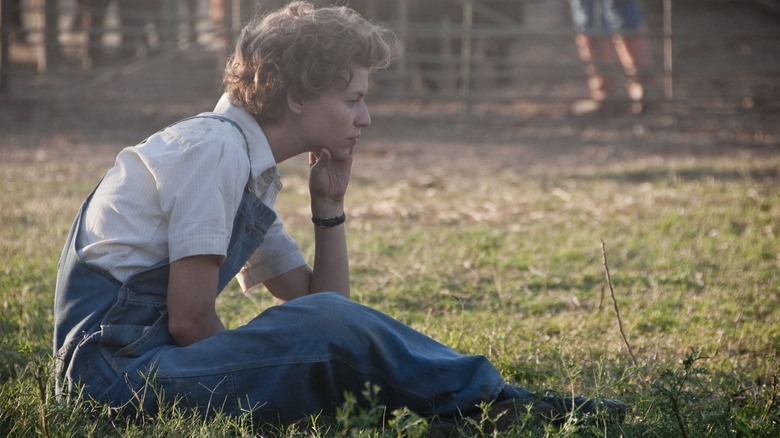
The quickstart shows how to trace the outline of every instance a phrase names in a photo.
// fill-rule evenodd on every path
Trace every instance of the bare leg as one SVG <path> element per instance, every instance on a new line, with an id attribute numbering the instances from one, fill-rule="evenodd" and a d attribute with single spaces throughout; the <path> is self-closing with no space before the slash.
<path id="1" fill-rule="evenodd" d="M 586 114 L 602 109 L 604 101 L 611 95 L 614 79 L 611 75 L 617 60 L 612 42 L 608 35 L 591 35 L 579 33 L 574 37 L 580 58 L 584 65 L 589 95 L 589 99 L 575 101 L 571 108 L 572 112 L 576 114 Z"/>
<path id="2" fill-rule="evenodd" d="M 651 80 L 649 73 L 650 68 L 652 65 L 652 57 L 649 42 L 644 34 L 640 33 L 638 34 L 626 35 L 615 34 L 612 38 L 614 46 L 624 72 L 627 78 L 626 85 L 627 92 L 629 97 L 632 102 L 632 111 L 638 113 L 642 111 L 641 103 L 645 95 L 645 88 Z"/>
<path id="3" fill-rule="evenodd" d="M 585 70 L 590 98 L 597 101 L 601 101 L 608 98 L 610 82 L 604 71 L 614 60 L 611 50 L 606 41 L 606 37 L 578 34 L 575 38 L 579 55 L 585 66 Z"/>

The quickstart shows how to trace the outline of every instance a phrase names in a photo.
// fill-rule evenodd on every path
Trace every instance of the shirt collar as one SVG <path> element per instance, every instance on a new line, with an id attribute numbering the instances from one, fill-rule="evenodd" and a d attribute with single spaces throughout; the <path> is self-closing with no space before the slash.
<path id="1" fill-rule="evenodd" d="M 257 188 L 262 192 L 262 186 L 267 186 L 275 183 L 280 188 L 280 179 L 274 158 L 268 140 L 254 117 L 239 104 L 231 101 L 227 94 L 223 94 L 217 104 L 213 112 L 225 116 L 237 123 L 243 131 L 247 139 L 248 153 L 251 165 L 250 174 Z"/>

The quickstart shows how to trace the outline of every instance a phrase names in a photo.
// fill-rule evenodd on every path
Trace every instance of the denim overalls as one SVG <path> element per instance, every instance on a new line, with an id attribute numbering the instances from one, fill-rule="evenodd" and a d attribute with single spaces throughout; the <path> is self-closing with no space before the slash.
<path id="1" fill-rule="evenodd" d="M 334 292 L 312 294 L 266 310 L 242 327 L 217 333 L 209 338 L 185 347 L 178 346 L 168 332 L 166 302 L 169 266 L 167 261 L 132 276 L 123 284 L 104 271 L 81 261 L 76 250 L 81 218 L 94 192 L 83 203 L 72 228 L 60 261 L 55 302 L 55 351 L 59 384 L 71 394 L 78 392 L 112 406 L 154 412 L 162 398 L 207 415 L 217 411 L 238 415 L 249 411 L 257 419 L 288 422 L 340 405 L 345 391 L 360 395 L 367 381 L 380 386 L 379 401 L 391 410 L 406 406 L 421 415 L 447 415 L 469 410 L 481 402 L 495 400 L 501 395 L 524 396 L 530 393 L 505 384 L 499 372 L 482 356 L 464 356 L 382 313 L 353 302 Z M 246 189 L 234 223 L 226 259 L 219 272 L 219 292 L 225 287 L 261 242 L 276 214 Z"/>

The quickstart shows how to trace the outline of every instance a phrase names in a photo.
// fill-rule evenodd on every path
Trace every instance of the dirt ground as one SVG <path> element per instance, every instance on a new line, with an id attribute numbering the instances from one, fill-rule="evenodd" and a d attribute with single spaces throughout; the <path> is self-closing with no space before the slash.
<path id="1" fill-rule="evenodd" d="M 715 73 L 703 74 L 692 68 L 676 77 L 675 99 L 665 100 L 659 91 L 638 117 L 622 109 L 591 116 L 573 116 L 568 112 L 571 101 L 585 96 L 585 86 L 573 44 L 531 41 L 515 50 L 524 63 L 548 64 L 557 62 L 573 73 L 566 76 L 524 78 L 506 85 L 510 99 L 476 101 L 468 109 L 461 103 L 422 98 L 395 99 L 390 90 L 379 88 L 369 103 L 374 124 L 365 131 L 357 158 L 367 172 L 379 172 L 393 178 L 423 173 L 443 176 L 456 171 L 482 175 L 505 171 L 546 174 L 578 172 L 622 162 L 648 162 L 663 165 L 667 160 L 690 157 L 751 157 L 778 156 L 780 146 L 780 16 L 748 3 L 725 2 L 706 7 L 697 1 L 678 8 L 676 20 L 681 29 L 731 28 L 718 39 L 704 38 L 676 43 L 676 54 L 683 67 L 716 65 Z M 219 95 L 219 72 L 224 58 L 216 51 L 196 48 L 85 70 L 68 63 L 44 74 L 36 73 L 33 65 L 15 65 L 10 91 L 0 95 L 0 158 L 34 163 L 68 155 L 77 160 L 98 156 L 108 160 L 122 147 L 134 144 L 149 134 L 175 120 L 212 108 Z M 558 10 L 539 18 L 537 26 L 565 20 Z M 660 11 L 648 11 L 651 25 L 660 25 Z M 780 178 L 777 168 L 771 177 Z"/>

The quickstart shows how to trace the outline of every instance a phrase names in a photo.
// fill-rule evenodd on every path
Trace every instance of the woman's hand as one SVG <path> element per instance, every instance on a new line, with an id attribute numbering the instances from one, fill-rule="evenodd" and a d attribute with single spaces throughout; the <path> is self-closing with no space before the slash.
<path id="1" fill-rule="evenodd" d="M 349 182 L 353 160 L 351 150 L 345 159 L 335 160 L 327 149 L 323 148 L 319 153 L 309 153 L 310 172 L 309 187 L 311 197 L 312 213 L 315 217 L 326 218 L 335 217 L 343 214 L 343 202 Z"/>

